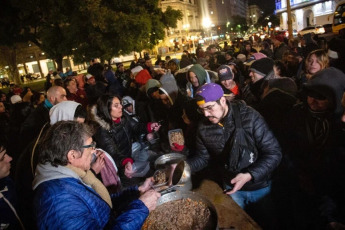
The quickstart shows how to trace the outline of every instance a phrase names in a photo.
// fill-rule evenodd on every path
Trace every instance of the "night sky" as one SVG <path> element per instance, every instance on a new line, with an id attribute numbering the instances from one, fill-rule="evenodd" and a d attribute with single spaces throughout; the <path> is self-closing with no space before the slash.
<path id="1" fill-rule="evenodd" d="M 249 4 L 255 4 L 259 6 L 264 12 L 270 12 L 272 13 L 275 9 L 275 0 L 249 0 Z"/>

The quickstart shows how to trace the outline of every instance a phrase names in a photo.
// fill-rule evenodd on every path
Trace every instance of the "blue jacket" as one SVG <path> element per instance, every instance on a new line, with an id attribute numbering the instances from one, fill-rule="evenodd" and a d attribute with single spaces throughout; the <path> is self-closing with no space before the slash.
<path id="1" fill-rule="evenodd" d="M 131 230 L 140 229 L 148 215 L 149 211 L 142 201 L 138 199 L 131 200 L 123 211 L 118 213 L 117 218 L 107 203 L 90 187 L 82 182 L 74 172 L 63 166 L 55 167 L 48 165 L 38 165 L 36 172 L 36 176 L 33 185 L 35 192 L 35 196 L 34 205 L 38 228 L 43 229 L 111 229 Z M 117 197 L 113 196 L 113 201 L 117 198 L 122 202 L 128 198 L 128 194 L 133 194 L 133 191 L 126 191 Z M 113 202 L 113 207 L 117 205 Z"/>

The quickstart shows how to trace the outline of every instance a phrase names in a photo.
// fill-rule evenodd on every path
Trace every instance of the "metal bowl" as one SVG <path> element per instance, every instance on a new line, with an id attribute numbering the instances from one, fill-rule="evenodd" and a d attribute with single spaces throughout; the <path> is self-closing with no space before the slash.
<path id="1" fill-rule="evenodd" d="M 172 192 L 161 196 L 157 202 L 157 206 L 159 206 L 165 203 L 172 201 L 174 201 L 188 198 L 195 201 L 200 201 L 204 203 L 209 209 L 211 213 L 211 215 L 208 222 L 206 227 L 204 229 L 212 230 L 217 229 L 218 222 L 218 218 L 216 210 L 214 206 L 208 199 L 201 195 L 194 192 L 188 191 L 175 191 L 177 192 Z"/>
<path id="2" fill-rule="evenodd" d="M 155 160 L 154 165 L 155 169 L 161 168 L 166 166 L 167 165 L 178 163 L 182 160 L 185 160 L 186 158 L 186 156 L 182 154 L 176 153 L 168 153 L 170 154 L 165 154 L 159 157 Z"/>

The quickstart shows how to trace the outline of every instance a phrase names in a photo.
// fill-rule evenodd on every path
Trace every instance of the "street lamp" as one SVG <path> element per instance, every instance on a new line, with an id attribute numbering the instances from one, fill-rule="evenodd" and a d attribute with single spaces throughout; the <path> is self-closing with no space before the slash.
<path id="1" fill-rule="evenodd" d="M 272 23 L 270 22 L 268 22 L 268 34 L 270 34 L 270 30 Z"/>
<path id="2" fill-rule="evenodd" d="M 212 25 L 212 23 L 209 17 L 204 17 L 206 18 L 203 18 L 202 24 L 203 26 L 206 30 L 207 32 L 209 29 Z M 212 36 L 211 34 L 211 38 L 212 40 Z"/>

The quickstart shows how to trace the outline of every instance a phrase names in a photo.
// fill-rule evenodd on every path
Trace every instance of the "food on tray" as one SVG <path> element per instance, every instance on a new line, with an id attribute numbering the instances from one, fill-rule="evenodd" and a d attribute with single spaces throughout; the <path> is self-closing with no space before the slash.
<path id="1" fill-rule="evenodd" d="M 160 230 L 164 229 L 175 230 L 196 229 L 200 230 L 205 229 L 211 215 L 210 209 L 201 201 L 196 201 L 188 198 L 179 200 L 167 202 L 159 206 L 152 212 L 146 220 L 142 228 L 144 230 Z"/>
<path id="2" fill-rule="evenodd" d="M 162 170 L 158 170 L 154 175 L 154 183 L 157 184 L 162 184 L 167 182 L 167 179 L 166 172 Z"/>
<path id="3" fill-rule="evenodd" d="M 178 144 L 179 145 L 184 145 L 184 139 L 183 134 L 181 130 L 177 131 L 170 131 L 169 134 L 169 141 L 171 145 L 174 143 Z"/>

